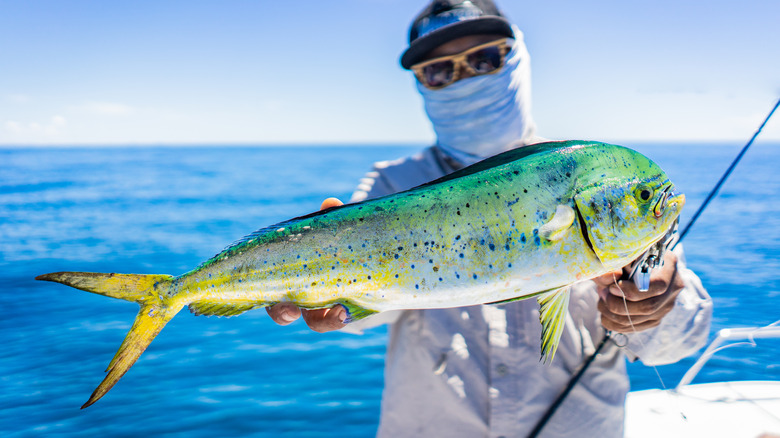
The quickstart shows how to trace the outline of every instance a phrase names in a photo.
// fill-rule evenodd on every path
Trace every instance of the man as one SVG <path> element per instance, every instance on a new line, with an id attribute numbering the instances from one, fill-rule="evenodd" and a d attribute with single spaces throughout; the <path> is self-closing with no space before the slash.
<path id="1" fill-rule="evenodd" d="M 348 325 L 347 332 L 385 323 L 391 323 L 379 436 L 527 436 L 584 360 L 591 355 L 607 329 L 620 333 L 620 342 L 608 343 L 544 429 L 540 436 L 623 436 L 623 407 L 628 387 L 624 356 L 650 365 L 674 362 L 696 351 L 707 340 L 712 302 L 696 276 L 685 268 L 680 252 L 666 254 L 663 267 L 653 272 L 649 291 L 640 293 L 632 282 L 620 280 L 620 271 L 573 285 L 565 328 L 554 360 L 550 365 L 539 362 L 540 325 L 538 305 L 534 299 L 495 306 L 388 312 Z M 437 178 L 492 155 L 539 141 L 535 136 L 530 111 L 530 61 L 520 30 L 510 24 L 489 0 L 432 1 L 413 21 L 410 32 L 410 45 L 400 60 L 403 68 L 413 70 L 438 143 L 409 158 L 375 164 L 352 197 L 354 202 L 402 191 Z M 321 332 L 344 328 L 345 311 L 341 306 L 309 312 L 284 303 L 269 308 L 269 314 L 280 324 L 289 324 L 301 315 L 312 329 Z M 341 203 L 333 198 L 324 201 L 322 209 Z"/>

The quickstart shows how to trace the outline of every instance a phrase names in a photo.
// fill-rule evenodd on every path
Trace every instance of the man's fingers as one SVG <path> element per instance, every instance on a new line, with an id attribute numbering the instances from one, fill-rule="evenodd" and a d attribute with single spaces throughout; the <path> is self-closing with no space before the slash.
<path id="1" fill-rule="evenodd" d="M 624 302 L 618 298 L 613 299 L 611 297 L 606 301 L 600 299 L 597 305 L 599 311 L 614 320 L 620 320 L 629 318 L 633 321 L 643 321 L 660 315 L 662 316 L 672 310 L 675 304 L 674 300 L 661 301 L 657 301 L 653 303 L 646 303 L 642 302 L 638 303 Z"/>
<path id="2" fill-rule="evenodd" d="M 267 312 L 274 322 L 281 325 L 287 325 L 293 322 L 302 316 L 304 320 L 311 329 L 321 333 L 340 329 L 345 326 L 344 321 L 347 316 L 346 310 L 341 304 L 329 309 L 321 309 L 311 310 L 301 309 L 290 303 L 280 303 L 266 308 Z"/>
<path id="3" fill-rule="evenodd" d="M 592 279 L 596 284 L 599 288 L 604 288 L 610 285 L 615 284 L 615 282 L 619 280 L 622 274 L 622 270 L 613 270 L 613 271 L 594 278 Z"/>
<path id="4" fill-rule="evenodd" d="M 672 311 L 675 305 L 676 297 L 679 291 L 669 288 L 667 293 L 637 301 L 628 301 L 610 291 L 608 295 L 599 300 L 597 306 L 602 316 L 602 325 L 607 329 L 624 333 L 637 332 L 649 329 L 658 326 L 662 318 Z"/>
<path id="5" fill-rule="evenodd" d="M 655 313 L 647 315 L 633 314 L 629 315 L 611 313 L 602 300 L 598 304 L 598 308 L 601 313 L 601 317 L 602 325 L 609 330 L 627 333 L 640 332 L 658 326 L 664 316 L 672 310 L 674 306 L 674 302 L 669 303 L 657 309 Z"/>
<path id="6" fill-rule="evenodd" d="M 610 293 L 621 297 L 625 296 L 628 301 L 638 301 L 668 293 L 670 290 L 676 292 L 684 287 L 684 283 L 677 269 L 677 256 L 669 250 L 664 257 L 664 263 L 662 267 L 652 270 L 650 280 L 648 291 L 639 291 L 634 282 L 626 280 L 621 280 L 617 282 L 617 287 L 613 284 L 609 290 Z"/>
<path id="7" fill-rule="evenodd" d="M 625 297 L 629 301 L 641 301 L 656 296 L 664 294 L 668 288 L 668 284 L 665 278 L 661 277 L 651 278 L 650 285 L 648 291 L 640 291 L 633 280 L 621 280 L 609 287 L 610 294 L 621 298 Z"/>
<path id="8" fill-rule="evenodd" d="M 266 308 L 267 312 L 274 322 L 281 325 L 287 325 L 298 319 L 301 315 L 301 310 L 296 306 L 290 303 L 279 303 Z"/>
<path id="9" fill-rule="evenodd" d="M 309 327 L 314 331 L 321 333 L 340 329 L 345 327 L 344 321 L 346 320 L 347 314 L 346 310 L 342 305 L 337 305 L 331 308 L 311 310 L 302 309 L 302 317 Z"/>
<path id="10" fill-rule="evenodd" d="M 320 210 L 325 210 L 325 209 L 337 206 L 343 205 L 343 202 L 339 200 L 340 199 L 333 197 L 331 197 L 324 200 L 321 205 Z"/>
<path id="11" fill-rule="evenodd" d="M 610 319 L 602 314 L 602 325 L 608 330 L 623 333 L 631 333 L 644 331 L 658 326 L 661 322 L 660 318 L 656 319 L 651 319 L 643 322 L 625 321 L 618 322 Z"/>

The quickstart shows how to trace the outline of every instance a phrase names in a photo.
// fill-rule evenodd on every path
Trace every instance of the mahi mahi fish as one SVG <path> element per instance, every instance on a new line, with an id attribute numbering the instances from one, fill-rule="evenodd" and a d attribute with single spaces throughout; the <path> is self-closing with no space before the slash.
<path id="1" fill-rule="evenodd" d="M 168 321 L 185 306 L 196 315 L 232 316 L 257 308 L 287 302 L 306 309 L 326 308 L 339 304 L 347 308 L 347 323 L 379 312 L 397 309 L 449 308 L 488 303 L 501 303 L 534 297 L 539 301 L 542 330 L 541 349 L 544 360 L 551 360 L 559 342 L 568 305 L 568 286 L 628 265 L 666 234 L 684 206 L 684 195 L 674 193 L 674 187 L 660 167 L 640 153 L 624 147 L 597 142 L 569 141 L 543 143 L 507 151 L 434 181 L 397 194 L 327 209 L 260 229 L 238 241 L 193 270 L 179 276 L 78 272 L 60 272 L 40 275 L 37 279 L 58 282 L 86 291 L 138 303 L 141 311 L 107 369 L 108 374 L 82 408 L 87 407 L 105 395 L 135 362 Z"/>

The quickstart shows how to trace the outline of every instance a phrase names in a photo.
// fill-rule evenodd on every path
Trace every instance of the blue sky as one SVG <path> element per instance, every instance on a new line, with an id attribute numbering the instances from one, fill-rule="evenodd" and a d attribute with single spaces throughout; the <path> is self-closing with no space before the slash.
<path id="1" fill-rule="evenodd" d="M 410 74 L 398 66 L 398 57 L 405 48 L 409 21 L 426 2 L 403 0 L 275 1 L 0 1 L 0 145 L 67 144 L 143 144 L 430 143 L 434 138 Z M 746 141 L 780 95 L 780 4 L 777 0 L 628 2 L 624 1 L 563 1 L 523 2 L 506 0 L 499 3 L 506 14 L 523 29 L 533 64 L 534 115 L 540 135 L 555 139 L 590 139 L 620 142 L 665 140 Z M 780 114 L 765 129 L 762 140 L 780 140 Z"/>

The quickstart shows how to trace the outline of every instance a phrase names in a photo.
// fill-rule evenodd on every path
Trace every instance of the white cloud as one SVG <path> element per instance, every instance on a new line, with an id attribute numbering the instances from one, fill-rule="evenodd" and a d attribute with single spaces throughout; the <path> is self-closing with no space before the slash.
<path id="1" fill-rule="evenodd" d="M 52 125 L 59 127 L 64 127 L 67 123 L 66 119 L 59 115 L 57 115 L 52 118 Z"/>
<path id="2" fill-rule="evenodd" d="M 63 130 L 67 125 L 67 121 L 64 116 L 55 115 L 47 122 L 38 122 L 34 121 L 25 123 L 12 120 L 8 120 L 4 122 L 2 132 L 10 136 L 15 140 L 28 141 L 38 139 L 50 140 L 59 137 Z"/>
<path id="3" fill-rule="evenodd" d="M 50 123 L 44 126 L 44 133 L 48 137 L 54 138 L 58 136 L 63 128 L 68 124 L 65 118 L 59 115 L 57 115 L 52 117 Z"/>
<path id="4" fill-rule="evenodd" d="M 21 122 L 16 121 L 5 121 L 4 124 L 4 130 L 9 133 L 14 134 L 18 134 L 22 132 L 23 131 L 23 127 Z"/>

